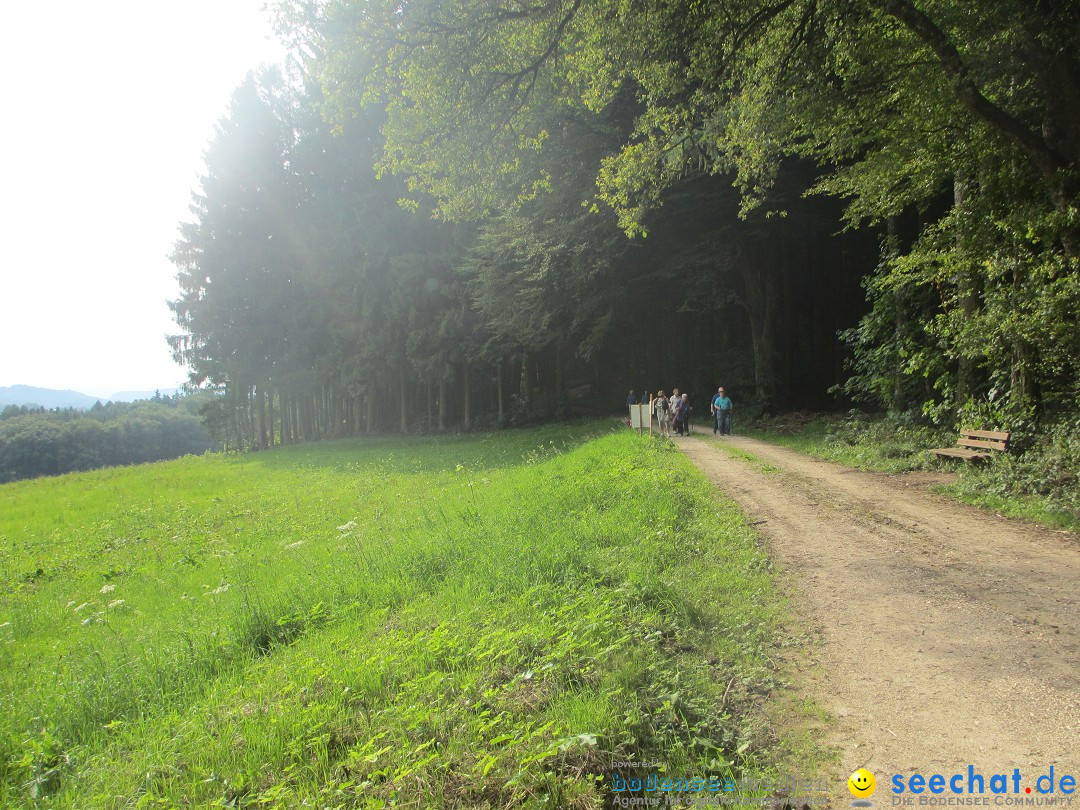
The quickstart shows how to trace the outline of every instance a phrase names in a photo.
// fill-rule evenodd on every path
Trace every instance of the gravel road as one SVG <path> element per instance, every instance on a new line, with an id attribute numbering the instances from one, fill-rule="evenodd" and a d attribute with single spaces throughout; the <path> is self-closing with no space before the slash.
<path id="1" fill-rule="evenodd" d="M 1020 769 L 1026 789 L 1053 764 L 1057 779 L 1066 772 L 1080 780 L 1080 541 L 1074 534 L 1041 529 L 967 506 L 927 491 L 925 475 L 896 476 L 856 471 L 738 435 L 715 439 L 704 434 L 675 440 L 692 461 L 754 521 L 773 559 L 790 583 L 798 623 L 817 641 L 794 675 L 796 689 L 833 715 L 827 742 L 841 751 L 839 766 L 829 775 L 833 807 L 848 806 L 847 775 L 863 766 L 878 776 L 877 806 L 891 805 L 891 774 L 967 774 L 969 764 L 987 777 Z M 1080 789 L 1072 800 L 1080 807 Z"/>

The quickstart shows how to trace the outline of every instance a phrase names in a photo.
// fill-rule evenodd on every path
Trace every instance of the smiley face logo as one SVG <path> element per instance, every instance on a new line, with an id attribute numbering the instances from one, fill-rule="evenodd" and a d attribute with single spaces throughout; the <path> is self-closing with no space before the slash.
<path id="1" fill-rule="evenodd" d="M 872 795 L 876 788 L 876 780 L 873 774 L 865 768 L 861 768 L 851 774 L 848 781 L 849 792 L 856 798 L 866 798 Z"/>

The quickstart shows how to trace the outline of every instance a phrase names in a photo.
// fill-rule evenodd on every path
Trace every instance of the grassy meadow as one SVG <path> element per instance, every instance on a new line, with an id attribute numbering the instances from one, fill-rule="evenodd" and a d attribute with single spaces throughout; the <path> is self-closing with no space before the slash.
<path id="1" fill-rule="evenodd" d="M 770 767 L 748 709 L 771 684 L 770 648 L 778 614 L 767 561 L 744 521 L 668 443 L 593 423 L 460 438 L 331 441 L 242 456 L 214 455 L 0 486 L 0 807 L 610 807 L 613 762 L 657 762 L 652 768 L 615 767 L 624 778 L 658 771 L 676 778 L 768 774 Z"/>

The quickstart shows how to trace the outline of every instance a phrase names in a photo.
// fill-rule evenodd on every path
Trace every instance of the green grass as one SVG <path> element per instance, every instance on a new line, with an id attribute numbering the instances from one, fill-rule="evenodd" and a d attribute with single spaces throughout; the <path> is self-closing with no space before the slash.
<path id="1" fill-rule="evenodd" d="M 997 492 L 998 482 L 997 477 L 991 478 L 987 470 L 968 470 L 954 483 L 932 488 L 938 492 L 955 497 L 964 502 L 987 509 L 1001 515 L 1027 521 L 1057 530 L 1080 531 L 1080 512 L 1062 505 L 1050 498 L 1038 495 Z"/>
<path id="2" fill-rule="evenodd" d="M 1056 529 L 1080 531 L 1080 513 L 1067 502 L 1045 495 L 1018 492 L 1017 470 L 1004 455 L 982 464 L 966 464 L 960 461 L 939 459 L 926 451 L 933 447 L 953 446 L 956 434 L 914 426 L 900 426 L 886 420 L 822 418 L 797 422 L 789 418 L 776 420 L 744 431 L 745 435 L 779 445 L 822 459 L 861 469 L 894 474 L 918 470 L 940 470 L 957 473 L 956 483 L 935 487 L 935 491 L 1001 514 Z"/>
<path id="3" fill-rule="evenodd" d="M 655 761 L 674 777 L 767 775 L 773 768 L 749 707 L 774 685 L 769 655 L 779 611 L 767 560 L 741 516 L 670 445 L 594 424 L 454 439 L 341 441 L 244 456 L 209 456 L 0 486 L 0 805 L 66 807 L 496 807 L 601 807 L 610 802 L 611 761 Z"/>
<path id="4" fill-rule="evenodd" d="M 745 430 L 743 434 L 776 444 L 822 459 L 861 469 L 892 473 L 934 468 L 938 464 L 925 452 L 928 447 L 940 446 L 941 439 L 933 431 L 917 427 L 899 427 L 879 422 L 863 421 L 855 422 L 821 418 L 810 421 L 788 424 L 770 423 Z"/>
<path id="5" fill-rule="evenodd" d="M 777 474 L 781 472 L 780 468 L 763 460 L 746 450 L 732 445 L 720 439 L 714 437 L 708 440 L 712 445 L 731 458 L 747 462 L 758 468 L 759 471 L 766 474 Z"/>

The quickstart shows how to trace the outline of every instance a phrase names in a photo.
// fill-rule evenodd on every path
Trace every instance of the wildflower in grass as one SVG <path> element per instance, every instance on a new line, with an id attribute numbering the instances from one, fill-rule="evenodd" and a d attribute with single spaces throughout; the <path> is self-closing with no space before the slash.
<path id="1" fill-rule="evenodd" d="M 105 585 L 98 591 L 102 594 L 106 594 L 111 592 L 116 589 L 114 584 L 109 583 Z"/>
<path id="2" fill-rule="evenodd" d="M 354 519 L 336 528 L 339 532 L 344 534 L 350 532 L 356 528 L 357 524 L 356 520 Z"/>
<path id="3" fill-rule="evenodd" d="M 122 599 L 114 600 L 108 604 L 108 608 L 112 609 L 117 608 L 124 605 L 126 600 Z"/>
<path id="4" fill-rule="evenodd" d="M 87 602 L 85 602 L 74 608 L 73 612 L 74 612 L 78 613 L 90 604 Z"/>

